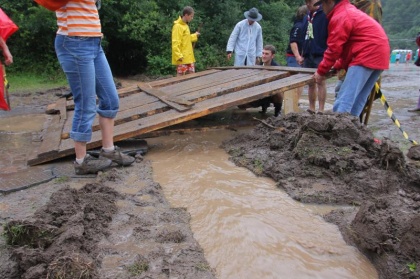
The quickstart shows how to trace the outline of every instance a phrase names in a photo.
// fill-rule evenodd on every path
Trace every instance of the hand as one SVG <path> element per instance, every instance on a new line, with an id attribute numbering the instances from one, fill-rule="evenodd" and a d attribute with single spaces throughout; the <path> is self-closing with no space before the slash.
<path id="1" fill-rule="evenodd" d="M 13 62 L 13 57 L 9 51 L 5 51 L 7 52 L 4 52 L 5 60 L 5 64 L 8 65 L 12 64 Z"/>
<path id="2" fill-rule="evenodd" d="M 197 37 L 201 35 L 201 33 L 197 31 L 197 32 L 194 33 L 197 35 Z"/>
<path id="3" fill-rule="evenodd" d="M 323 81 L 327 78 L 324 76 L 322 76 L 317 73 L 319 72 L 316 72 L 313 76 L 314 79 L 317 84 L 322 83 L 322 81 Z"/>
<path id="4" fill-rule="evenodd" d="M 230 60 L 232 56 L 232 53 L 228 53 L 227 55 L 227 59 Z"/>
<path id="5" fill-rule="evenodd" d="M 303 57 L 299 55 L 300 56 L 296 57 L 296 60 L 299 65 L 303 65 L 304 59 Z"/>

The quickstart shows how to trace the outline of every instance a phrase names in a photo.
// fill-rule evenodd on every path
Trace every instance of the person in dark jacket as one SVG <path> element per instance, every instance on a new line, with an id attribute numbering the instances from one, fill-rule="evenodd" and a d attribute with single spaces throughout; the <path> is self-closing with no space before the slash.
<path id="1" fill-rule="evenodd" d="M 286 53 L 286 58 L 287 66 L 292 67 L 302 67 L 304 59 L 302 55 L 303 55 L 302 49 L 303 43 L 305 39 L 305 24 L 304 19 L 308 13 L 308 9 L 306 5 L 301 5 L 303 6 L 299 7 L 296 13 L 294 24 L 290 32 L 289 39 L 289 44 Z"/>
<path id="2" fill-rule="evenodd" d="M 345 113 L 349 113 L 355 116 L 359 116 L 363 109 L 372 88 L 383 70 L 389 68 L 389 60 L 390 48 L 388 38 L 384 30 L 379 23 L 365 13 L 359 10 L 347 0 L 321 0 L 314 5 L 323 5 L 323 9 L 329 21 L 328 32 L 328 47 L 324 54 L 323 59 L 319 65 L 317 71 L 314 75 L 314 79 L 318 83 L 325 81 L 326 75 L 332 70 L 346 69 L 347 73 L 346 77 L 339 91 L 333 107 L 333 112 Z"/>

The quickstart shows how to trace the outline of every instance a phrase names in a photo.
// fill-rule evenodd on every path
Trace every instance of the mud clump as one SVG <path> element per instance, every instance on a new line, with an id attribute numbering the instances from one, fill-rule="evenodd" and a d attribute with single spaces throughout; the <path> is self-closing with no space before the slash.
<path id="1" fill-rule="evenodd" d="M 10 247 L 9 252 L 16 265 L 11 264 L 9 272 L 11 278 L 96 278 L 98 251 L 95 244 L 107 233 L 108 224 L 116 210 L 115 201 L 119 194 L 111 188 L 98 184 L 86 184 L 82 189 L 78 190 L 67 188 L 62 189 L 54 193 L 48 203 L 43 207 L 36 211 L 32 219 L 28 220 L 14 220 L 7 223 L 4 228 L 5 241 Z"/>
<path id="2" fill-rule="evenodd" d="M 267 119 L 265 124 L 258 125 L 252 132 L 242 134 L 222 144 L 236 164 L 248 168 L 258 175 L 263 175 L 273 178 L 279 187 L 285 190 L 292 198 L 305 203 L 348 205 L 354 206 L 353 210 L 336 210 L 327 215 L 325 219 L 338 225 L 346 241 L 358 247 L 373 263 L 377 267 L 380 278 L 420 278 L 420 250 L 417 245 L 420 241 L 420 172 L 418 168 L 407 163 L 401 150 L 391 142 L 377 140 L 366 126 L 361 125 L 358 118 L 342 114 L 309 115 L 292 113 L 282 117 Z"/>

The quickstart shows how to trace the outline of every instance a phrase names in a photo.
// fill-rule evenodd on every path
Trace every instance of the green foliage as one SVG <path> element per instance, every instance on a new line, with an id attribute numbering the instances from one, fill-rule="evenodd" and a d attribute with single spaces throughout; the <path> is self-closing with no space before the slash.
<path id="1" fill-rule="evenodd" d="M 408 49 L 415 50 L 418 48 L 415 42 L 416 35 L 420 30 L 420 17 L 416 16 L 416 14 L 419 10 L 419 4 L 418 0 L 382 0 L 383 12 L 383 26 L 390 40 L 391 49 Z"/>
<path id="2" fill-rule="evenodd" d="M 191 31 L 195 32 L 200 28 L 201 35 L 195 49 L 197 63 L 196 67 L 198 71 L 211 67 L 230 65 L 226 59 L 225 51 L 227 40 L 236 23 L 244 18 L 243 13 L 252 7 L 257 7 L 263 15 L 263 19 L 260 23 L 263 27 L 264 42 L 275 45 L 278 49 L 277 60 L 281 61 L 288 42 L 288 33 L 292 25 L 291 18 L 297 7 L 303 2 L 299 0 L 257 1 L 240 1 L 236 0 L 218 1 L 179 1 L 175 2 L 163 0 L 108 0 L 103 2 L 100 12 L 102 28 L 104 35 L 103 44 L 108 60 L 115 75 L 129 75 L 147 71 L 150 74 L 157 75 L 174 73 L 174 68 L 171 64 L 171 31 L 173 23 L 181 13 L 184 6 L 191 5 L 195 10 L 195 17 L 190 26 Z M 49 80 L 62 79 L 62 73 L 55 54 L 54 45 L 55 32 L 57 28 L 55 14 L 39 6 L 32 1 L 20 0 L 2 2 L 2 8 L 21 29 L 9 39 L 8 43 L 16 62 L 10 67 L 8 72 L 12 74 L 20 72 L 35 73 Z"/>

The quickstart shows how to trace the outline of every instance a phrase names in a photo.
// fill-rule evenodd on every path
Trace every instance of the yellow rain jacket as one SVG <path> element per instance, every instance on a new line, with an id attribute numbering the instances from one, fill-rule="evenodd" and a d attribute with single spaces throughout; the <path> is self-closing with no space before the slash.
<path id="1" fill-rule="evenodd" d="M 191 34 L 188 24 L 184 22 L 180 16 L 179 19 L 175 21 L 173 26 L 172 33 L 172 64 L 175 65 L 195 63 L 195 59 L 193 51 L 192 43 L 198 40 L 197 34 Z M 182 61 L 178 60 L 183 57 Z"/>

